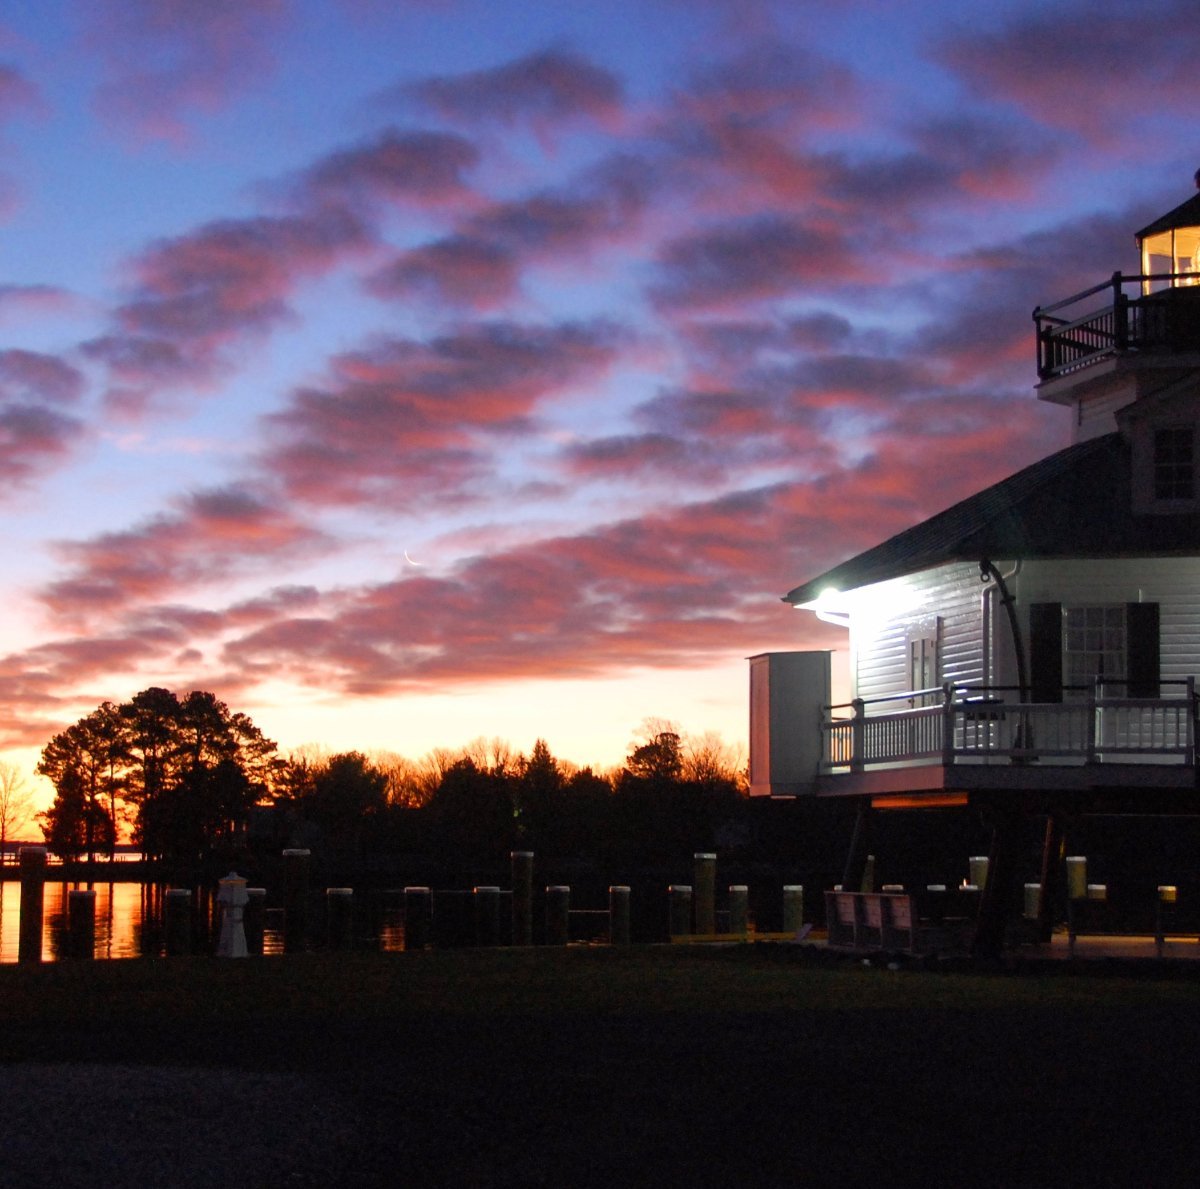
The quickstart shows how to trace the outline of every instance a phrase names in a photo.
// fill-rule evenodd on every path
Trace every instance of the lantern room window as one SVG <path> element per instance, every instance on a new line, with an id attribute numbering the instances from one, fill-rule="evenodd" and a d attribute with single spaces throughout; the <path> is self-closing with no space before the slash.
<path id="1" fill-rule="evenodd" d="M 1143 293 L 1147 294 L 1173 287 L 1200 285 L 1200 227 L 1186 226 L 1168 229 L 1146 237 L 1141 243 L 1143 283 Z"/>

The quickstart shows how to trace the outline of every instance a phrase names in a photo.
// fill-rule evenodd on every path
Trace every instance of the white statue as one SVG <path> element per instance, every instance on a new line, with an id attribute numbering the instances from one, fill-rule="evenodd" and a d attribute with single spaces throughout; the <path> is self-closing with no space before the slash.
<path id="1" fill-rule="evenodd" d="M 248 956 L 243 919 L 244 910 L 249 898 L 246 879 L 232 872 L 220 880 L 217 901 L 221 910 L 219 939 L 217 949 L 217 956 L 234 957 Z"/>

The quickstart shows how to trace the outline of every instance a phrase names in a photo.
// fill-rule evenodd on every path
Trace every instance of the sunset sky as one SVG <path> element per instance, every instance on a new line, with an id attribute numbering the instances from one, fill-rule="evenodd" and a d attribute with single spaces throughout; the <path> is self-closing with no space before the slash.
<path id="1" fill-rule="evenodd" d="M 1200 20 L 1193 0 L 952 3 L 881 0 L 605 0 L 49 0 L 0 6 L 0 490 L 4 505 L 0 751 L 30 770 L 46 739 L 104 699 L 122 700 L 148 685 L 210 689 L 281 743 L 422 753 L 488 735 L 598 766 L 618 762 L 647 715 L 745 740 L 748 654 L 843 644 L 838 634 L 779 601 L 797 583 L 1067 442 L 1065 414 L 1035 402 L 1032 308 L 1137 267 L 1132 232 L 1188 197 L 1200 155 Z"/>

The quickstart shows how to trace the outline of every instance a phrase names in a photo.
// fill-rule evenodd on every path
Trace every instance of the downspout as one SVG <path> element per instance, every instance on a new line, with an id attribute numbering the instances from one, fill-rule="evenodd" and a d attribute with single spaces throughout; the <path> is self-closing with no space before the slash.
<path id="1" fill-rule="evenodd" d="M 991 676 L 988 670 L 992 661 L 989 643 L 991 630 L 990 597 L 992 589 L 999 590 L 1001 602 L 1007 613 L 1016 662 L 1020 702 L 1027 701 L 1028 677 L 1025 648 L 1015 608 L 1015 599 L 1009 590 L 1006 580 L 1017 576 L 1021 568 L 1021 560 L 1017 561 L 1008 575 L 1002 575 L 994 563 L 985 558 L 980 563 L 980 580 L 985 583 L 990 581 L 995 585 L 984 592 L 985 616 L 984 648 L 988 655 L 985 664 L 985 681 Z"/>

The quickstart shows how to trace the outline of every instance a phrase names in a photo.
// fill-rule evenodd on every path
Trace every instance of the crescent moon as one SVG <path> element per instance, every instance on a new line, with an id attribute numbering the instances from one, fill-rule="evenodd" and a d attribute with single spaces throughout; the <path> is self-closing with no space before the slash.
<path id="1" fill-rule="evenodd" d="M 422 567 L 424 563 L 420 563 L 411 558 L 411 557 L 406 549 L 403 554 L 405 561 L 409 564 L 416 567 Z"/>

